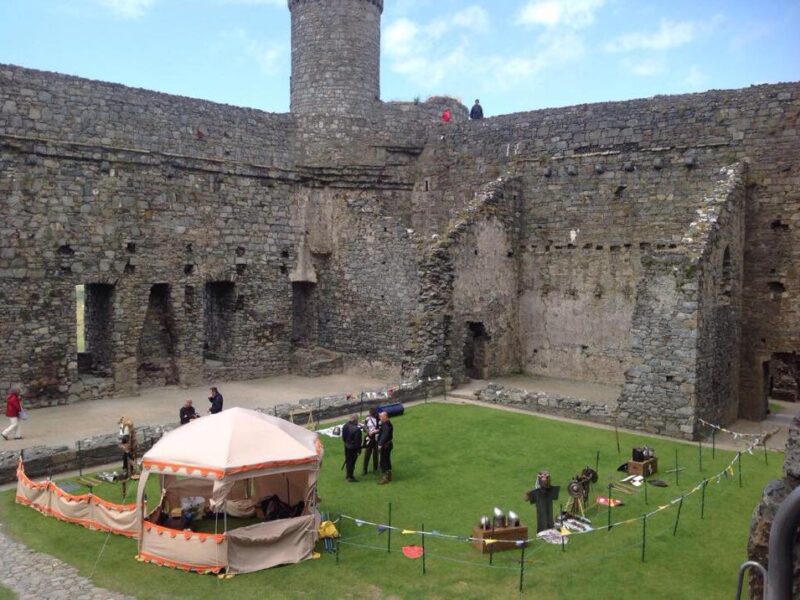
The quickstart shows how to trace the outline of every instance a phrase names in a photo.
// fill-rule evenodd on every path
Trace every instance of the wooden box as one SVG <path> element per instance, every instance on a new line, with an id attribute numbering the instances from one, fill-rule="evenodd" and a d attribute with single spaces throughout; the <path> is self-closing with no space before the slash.
<path id="1" fill-rule="evenodd" d="M 527 540 L 528 536 L 528 528 L 525 526 L 496 528 L 493 530 L 484 530 L 478 525 L 473 528 L 472 535 L 473 538 L 472 545 L 483 553 L 519 549 L 516 543 L 517 540 Z M 488 545 L 481 540 L 488 539 L 502 540 Z"/>
<path id="2" fill-rule="evenodd" d="M 627 471 L 628 475 L 639 475 L 647 477 L 656 473 L 657 471 L 657 457 L 655 457 L 641 462 L 632 460 L 628 461 L 628 469 Z"/>

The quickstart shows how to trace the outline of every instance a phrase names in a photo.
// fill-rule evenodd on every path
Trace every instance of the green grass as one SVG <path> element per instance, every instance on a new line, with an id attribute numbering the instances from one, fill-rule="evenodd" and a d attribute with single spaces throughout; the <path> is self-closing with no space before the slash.
<path id="1" fill-rule="evenodd" d="M 17 597 L 15 593 L 11 590 L 7 588 L 0 586 L 0 600 L 12 600 Z"/>
<path id="2" fill-rule="evenodd" d="M 784 410 L 783 406 L 775 402 L 769 402 L 768 404 L 768 408 L 770 412 L 770 413 L 775 414 L 782 412 Z"/>
<path id="3" fill-rule="evenodd" d="M 409 409 L 404 417 L 395 418 L 394 482 L 387 486 L 376 486 L 372 475 L 353 485 L 343 482 L 341 441 L 325 438 L 326 456 L 319 487 L 323 510 L 377 522 L 387 521 L 388 503 L 392 502 L 392 521 L 395 526 L 467 535 L 480 516 L 489 513 L 493 506 L 516 510 L 533 530 L 535 523 L 532 507 L 521 500 L 524 492 L 532 487 L 535 471 L 548 467 L 565 500 L 567 480 L 587 465 L 594 466 L 596 450 L 600 450 L 600 481 L 592 496 L 618 475 L 616 468 L 634 446 L 649 441 L 660 457 L 661 478 L 669 482 L 669 489 L 648 488 L 649 506 L 645 506 L 643 493 L 623 497 L 626 505 L 613 511 L 613 521 L 635 518 L 694 487 L 697 482 L 722 470 L 736 454 L 718 451 L 712 461 L 710 448 L 704 448 L 703 473 L 698 472 L 698 446 L 621 434 L 622 458 L 618 457 L 613 432 L 478 407 L 430 404 Z M 213 577 L 184 573 L 134 561 L 135 542 L 112 535 L 98 562 L 107 535 L 51 520 L 13 502 L 13 492 L 0 495 L 0 514 L 8 532 L 35 549 L 50 553 L 78 567 L 85 576 L 97 561 L 94 583 L 145 598 L 215 598 L 223 594 L 238 598 L 285 598 L 458 598 L 518 597 L 519 551 L 496 553 L 493 566 L 466 542 L 426 538 L 427 575 L 421 575 L 421 561 L 404 558 L 399 546 L 419 542 L 419 536 L 392 534 L 392 553 L 386 553 L 387 534 L 344 521 L 339 565 L 332 554 L 323 554 L 321 559 L 221 581 Z M 779 474 L 782 455 L 770 454 L 767 467 L 762 454 L 743 455 L 743 488 L 736 477 L 707 484 L 705 520 L 700 520 L 700 493 L 686 497 L 677 535 L 672 536 L 675 506 L 647 520 L 646 562 L 641 563 L 641 522 L 570 538 L 567 548 L 536 543 L 526 550 L 525 596 L 540 598 L 728 598 L 733 593 L 738 566 L 745 558 L 749 518 L 765 483 Z M 683 467 L 678 488 L 674 476 L 663 473 L 673 465 L 676 448 Z M 592 509 L 588 515 L 598 527 L 606 524 L 606 509 Z"/>

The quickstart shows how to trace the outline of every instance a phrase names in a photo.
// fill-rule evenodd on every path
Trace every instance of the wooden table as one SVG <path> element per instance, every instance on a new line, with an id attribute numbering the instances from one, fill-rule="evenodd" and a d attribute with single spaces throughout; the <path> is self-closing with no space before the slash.
<path id="1" fill-rule="evenodd" d="M 472 535 L 473 539 L 472 544 L 475 548 L 480 550 L 485 553 L 517 549 L 520 547 L 515 542 L 519 540 L 527 540 L 528 536 L 528 528 L 525 526 L 507 527 L 484 530 L 478 524 L 473 528 Z M 501 540 L 488 545 L 482 540 L 487 539 Z"/>

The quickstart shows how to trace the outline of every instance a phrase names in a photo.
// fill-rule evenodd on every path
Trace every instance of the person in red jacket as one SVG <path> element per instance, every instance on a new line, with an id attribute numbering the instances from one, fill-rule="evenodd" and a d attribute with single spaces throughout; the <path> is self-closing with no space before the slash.
<path id="1" fill-rule="evenodd" d="M 445 108 L 442 112 L 440 116 L 440 118 L 441 122 L 445 123 L 449 123 L 451 119 L 451 113 L 449 109 L 450 108 Z"/>
<path id="2" fill-rule="evenodd" d="M 15 439 L 21 439 L 20 423 L 20 414 L 22 411 L 18 387 L 14 386 L 9 391 L 6 401 L 6 415 L 10 420 L 10 425 L 0 434 L 5 440 L 9 440 L 9 436 L 13 433 Z"/>

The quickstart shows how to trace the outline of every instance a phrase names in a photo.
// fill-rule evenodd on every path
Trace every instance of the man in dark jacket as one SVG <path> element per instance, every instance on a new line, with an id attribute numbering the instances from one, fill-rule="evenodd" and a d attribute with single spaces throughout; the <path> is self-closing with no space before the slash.
<path id="1" fill-rule="evenodd" d="M 216 414 L 222 411 L 223 407 L 223 396 L 221 395 L 216 387 L 210 387 L 211 395 L 208 399 L 211 404 L 209 411 L 210 414 Z"/>
<path id="2" fill-rule="evenodd" d="M 483 112 L 479 99 L 475 99 L 475 103 L 471 109 L 470 114 L 470 120 L 478 120 L 483 119 Z"/>
<path id="3" fill-rule="evenodd" d="M 388 413 L 384 411 L 379 414 L 380 425 L 377 442 L 380 459 L 381 478 L 377 483 L 381 485 L 389 483 L 392 479 L 391 452 L 393 448 L 393 426 L 388 417 Z"/>
<path id="4" fill-rule="evenodd" d="M 192 399 L 187 399 L 182 407 L 181 407 L 179 412 L 180 424 L 184 425 L 195 419 L 199 417 L 195 409 L 192 405 Z"/>
<path id="5" fill-rule="evenodd" d="M 346 481 L 355 483 L 354 470 L 362 445 L 362 436 L 361 429 L 358 425 L 358 417 L 354 414 L 342 428 L 342 438 L 344 445 L 346 477 Z"/>

